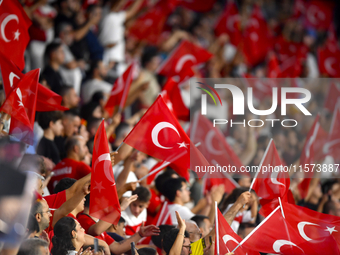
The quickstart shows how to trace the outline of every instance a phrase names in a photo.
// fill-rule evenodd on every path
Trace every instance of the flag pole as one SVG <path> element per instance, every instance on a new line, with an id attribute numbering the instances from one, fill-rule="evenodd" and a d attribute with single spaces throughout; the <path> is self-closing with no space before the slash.
<path id="1" fill-rule="evenodd" d="M 262 158 L 260 163 L 259 166 L 258 170 L 255 175 L 250 186 L 249 191 L 250 192 L 254 184 L 259 172 L 261 171 L 261 168 L 264 160 L 267 154 L 271 144 L 273 141 L 272 137 L 271 139 Z"/>
<path id="2" fill-rule="evenodd" d="M 281 210 L 281 212 L 284 219 L 285 217 L 285 216 L 282 205 L 280 197 L 278 197 L 279 202 Z"/>
<path id="3" fill-rule="evenodd" d="M 279 205 L 278 207 L 269 214 L 256 228 L 251 231 L 251 233 L 250 233 L 236 246 L 232 252 L 236 252 L 235 251 L 239 246 L 243 245 L 245 241 L 249 239 L 250 236 L 268 220 L 280 207 Z"/>
<path id="4" fill-rule="evenodd" d="M 119 152 L 117 151 L 120 149 L 124 142 L 121 142 L 121 143 L 115 151 L 115 152 Z"/>
<path id="5" fill-rule="evenodd" d="M 215 225 L 216 237 L 216 241 L 217 255 L 221 254 L 220 253 L 219 248 L 219 236 L 218 221 L 218 214 L 217 209 L 218 211 L 217 205 L 217 201 L 215 201 Z"/>

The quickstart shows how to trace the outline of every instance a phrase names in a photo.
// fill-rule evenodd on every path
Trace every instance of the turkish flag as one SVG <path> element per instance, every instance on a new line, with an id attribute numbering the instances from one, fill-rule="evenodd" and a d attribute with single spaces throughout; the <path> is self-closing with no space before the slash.
<path id="1" fill-rule="evenodd" d="M 330 85 L 327 96 L 326 97 L 325 101 L 324 108 L 328 109 L 330 112 L 334 112 L 334 111 L 337 101 L 340 97 L 340 90 L 339 88 L 335 82 L 332 82 Z"/>
<path id="2" fill-rule="evenodd" d="M 157 45 L 158 42 L 168 16 L 170 15 L 177 5 L 177 1 L 173 0 L 169 1 L 159 1 L 152 7 L 143 15 L 136 19 L 132 26 L 129 29 L 129 34 L 134 37 L 142 41 L 145 41 L 152 45 Z"/>
<path id="3" fill-rule="evenodd" d="M 312 166 L 305 168 L 305 164 L 317 164 L 315 156 L 317 150 L 318 151 L 323 147 L 324 143 L 322 144 L 319 143 L 316 147 L 316 141 L 321 141 L 325 142 L 325 138 L 327 134 L 320 125 L 319 120 L 319 116 L 318 114 L 312 126 L 307 135 L 306 139 L 300 158 L 300 165 L 303 167 L 305 179 L 298 185 L 298 187 L 302 199 L 307 196 L 308 189 L 311 179 L 314 175 L 314 171 L 309 171 Z"/>
<path id="4" fill-rule="evenodd" d="M 170 77 L 174 76 L 178 74 L 183 70 L 190 68 L 195 65 L 208 61 L 213 55 L 205 49 L 198 46 L 186 40 L 183 40 L 170 54 L 166 60 L 162 62 L 158 70 L 158 73 L 165 76 Z"/>
<path id="5" fill-rule="evenodd" d="M 209 164 L 201 153 L 197 149 L 178 122 L 176 118 L 167 107 L 160 94 L 155 101 L 150 107 L 133 129 L 123 141 L 136 149 L 154 157 L 168 161 L 187 169 L 195 170 L 195 166 L 207 167 Z M 198 176 L 200 177 L 206 173 L 197 172 Z"/>
<path id="6" fill-rule="evenodd" d="M 34 119 L 35 115 L 36 97 L 37 91 L 37 84 L 39 77 L 40 70 L 38 68 L 27 73 L 19 83 L 17 87 L 11 91 L 3 104 L 0 109 L 0 111 L 3 111 L 12 116 L 12 120 L 15 119 L 19 121 L 26 126 L 33 132 Z M 13 122 L 11 122 L 12 127 Z"/>
<path id="7" fill-rule="evenodd" d="M 0 62 L 3 84 L 6 96 L 13 90 L 16 88 L 19 81 L 24 76 L 11 60 L 6 58 L 3 54 L 0 54 Z M 55 93 L 49 89 L 38 83 L 38 93 L 37 98 L 36 111 L 54 111 L 58 110 L 63 111 L 68 110 L 68 108 L 61 106 L 62 98 L 61 96 Z"/>
<path id="8" fill-rule="evenodd" d="M 290 224 L 298 229 L 300 236 L 309 244 L 311 249 L 317 250 L 321 253 L 318 254 L 339 254 L 339 250 L 337 249 L 332 241 L 333 237 L 337 244 L 338 248 L 340 248 L 340 218 L 335 216 L 330 215 L 317 212 L 310 209 L 287 203 L 282 203 L 282 206 L 286 220 Z M 327 242 L 317 243 L 319 245 L 315 245 L 315 239 L 321 239 L 326 238 Z M 325 250 L 330 249 L 326 246 L 331 246 L 335 253 L 326 253 Z"/>
<path id="9" fill-rule="evenodd" d="M 268 30 L 267 23 L 262 14 L 261 10 L 259 6 L 255 5 L 251 16 L 249 20 L 246 28 L 244 32 L 243 45 L 243 52 L 246 60 L 249 65 L 254 66 L 264 60 L 266 56 L 268 51 L 274 47 L 271 44 L 271 38 Z"/>
<path id="10" fill-rule="evenodd" d="M 304 225 L 300 226 L 294 223 L 289 216 L 292 212 L 286 210 L 287 206 L 288 205 L 296 207 L 285 202 L 281 212 L 281 207 L 279 206 L 266 217 L 261 223 L 258 228 L 249 234 L 244 240 L 242 247 L 251 248 L 260 252 L 269 253 L 277 253 L 290 255 L 301 254 L 315 255 L 322 254 L 339 254 L 336 242 L 332 236 L 324 237 L 318 236 L 320 237 L 307 241 L 304 237 L 303 232 Z M 298 214 L 297 210 L 294 210 L 294 214 Z M 261 239 L 261 242 L 257 241 Z"/>
<path id="11" fill-rule="evenodd" d="M 306 10 L 306 2 L 303 0 L 296 0 L 294 1 L 293 10 L 293 17 L 296 18 L 300 18 L 301 16 L 305 16 Z"/>
<path id="12" fill-rule="evenodd" d="M 104 123 L 104 119 L 100 125 L 97 131 L 94 141 L 92 164 L 91 190 L 89 214 L 94 217 L 113 224 L 117 225 L 121 215 L 121 210 L 116 188 L 116 184 L 113 173 L 110 154 Z"/>
<path id="13" fill-rule="evenodd" d="M 216 234 L 215 239 L 215 255 L 220 254 L 226 254 L 234 250 L 238 244 L 242 241 L 242 238 L 237 235 L 232 229 L 218 208 L 217 210 L 217 219 L 215 219 L 216 224 L 215 229 Z M 234 254 L 237 255 L 254 255 L 259 254 L 258 252 L 248 249 L 244 247 L 239 247 L 235 252 Z"/>
<path id="14" fill-rule="evenodd" d="M 115 82 L 112 88 L 110 95 L 110 97 L 106 103 L 107 104 L 103 107 L 109 114 L 111 117 L 113 114 L 114 108 L 119 105 L 120 109 L 123 109 L 126 101 L 127 99 L 128 94 L 133 78 L 133 74 L 135 70 L 135 65 L 133 62 L 127 69 Z"/>
<path id="15" fill-rule="evenodd" d="M 30 39 L 28 31 L 32 23 L 26 14 L 19 1 L 15 0 L 4 0 L 0 2 L 0 22 L 1 26 L 0 41 L 0 52 L 9 59 L 11 59 L 16 66 L 21 70 L 23 70 L 25 66 L 24 53 L 28 43 Z"/>
<path id="16" fill-rule="evenodd" d="M 212 125 L 212 123 L 204 116 L 200 114 L 196 114 L 193 119 L 193 124 L 191 128 L 191 133 L 190 137 L 195 144 L 200 142 L 200 146 L 198 148 L 211 165 L 218 165 L 222 167 L 225 166 L 228 170 L 228 166 L 236 167 L 236 172 L 244 175 L 249 177 L 249 174 L 245 173 L 241 173 L 241 168 L 243 164 L 227 142 L 226 141 L 224 136 L 220 130 Z M 235 188 L 239 185 L 232 179 L 228 173 L 233 173 L 229 170 L 224 172 L 218 172 L 212 173 L 205 183 L 204 187 L 204 191 L 210 190 L 210 188 L 216 185 L 224 184 L 225 188 L 225 192 L 229 193 Z"/>
<path id="17" fill-rule="evenodd" d="M 171 102 L 172 106 L 172 110 L 174 114 L 177 118 L 181 120 L 188 121 L 190 116 L 190 114 L 189 110 L 185 104 L 184 104 L 179 86 L 178 82 L 176 82 L 173 78 L 169 78 L 165 84 L 162 90 L 162 92 L 164 91 Z"/>
<path id="18" fill-rule="evenodd" d="M 289 188 L 290 184 L 290 180 L 288 172 L 284 172 L 283 166 L 277 151 L 274 143 L 272 139 L 271 139 L 264 154 L 258 170 L 255 176 L 251 187 L 263 201 L 261 201 L 261 204 L 268 201 L 278 197 L 282 198 L 287 192 Z"/>
<path id="19" fill-rule="evenodd" d="M 211 10 L 216 1 L 217 0 L 208 0 L 210 1 L 202 0 L 180 0 L 179 5 L 183 6 L 187 8 L 196 12 L 207 12 Z"/>
<path id="20" fill-rule="evenodd" d="M 225 9 L 223 13 L 222 13 L 215 26 L 215 32 L 216 36 L 219 36 L 224 33 L 228 34 L 230 38 L 230 42 L 237 47 L 242 40 L 243 34 L 242 36 L 241 25 L 241 17 L 238 11 L 238 9 L 234 1 L 232 0 L 233 1 L 228 1 Z"/>
<path id="21" fill-rule="evenodd" d="M 312 0 L 307 4 L 305 18 L 306 16 L 306 24 L 308 27 L 312 27 L 317 30 L 327 30 L 330 26 L 333 20 L 333 15 L 335 4 L 333 1 L 316 0 Z"/>
<path id="22" fill-rule="evenodd" d="M 338 99 L 333 115 L 333 119 L 332 120 L 328 138 L 326 143 L 324 144 L 323 149 L 323 153 L 326 155 L 331 155 L 334 159 L 335 163 L 340 161 L 340 99 Z"/>

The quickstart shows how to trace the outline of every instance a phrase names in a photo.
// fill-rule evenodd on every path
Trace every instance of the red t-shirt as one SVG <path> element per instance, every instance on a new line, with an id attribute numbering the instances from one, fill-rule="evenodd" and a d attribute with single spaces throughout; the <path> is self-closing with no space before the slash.
<path id="1" fill-rule="evenodd" d="M 91 217 L 85 214 L 81 213 L 77 215 L 77 219 L 81 226 L 85 229 L 85 233 L 89 234 L 88 233 L 88 231 L 91 226 L 96 223 Z M 107 231 L 105 231 L 99 236 L 97 236 L 95 237 L 104 241 L 109 245 L 113 243 L 114 241 L 114 239 L 105 232 Z"/>
<path id="2" fill-rule="evenodd" d="M 84 163 L 85 162 L 78 161 L 72 160 L 74 159 L 65 158 L 55 166 L 53 170 L 54 174 L 49 183 L 48 186 L 50 193 L 53 193 L 53 190 L 57 183 L 62 179 L 68 177 L 68 178 L 72 178 L 78 180 L 85 176 L 91 172 L 91 167 Z"/>

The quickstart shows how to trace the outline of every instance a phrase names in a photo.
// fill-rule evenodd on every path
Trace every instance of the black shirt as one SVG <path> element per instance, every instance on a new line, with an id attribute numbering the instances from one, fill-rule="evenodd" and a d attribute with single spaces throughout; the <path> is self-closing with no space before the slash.
<path id="1" fill-rule="evenodd" d="M 58 164 L 60 160 L 59 152 L 57 147 L 54 142 L 54 141 L 48 139 L 44 137 L 42 137 L 37 147 L 37 154 L 48 158 L 52 160 L 55 164 Z"/>
<path id="2" fill-rule="evenodd" d="M 51 66 L 47 65 L 44 69 L 42 73 L 42 76 L 44 76 L 47 82 L 48 86 L 50 86 L 51 90 L 57 93 L 60 91 L 61 87 L 65 85 L 61 76 L 59 72 L 54 70 Z"/>

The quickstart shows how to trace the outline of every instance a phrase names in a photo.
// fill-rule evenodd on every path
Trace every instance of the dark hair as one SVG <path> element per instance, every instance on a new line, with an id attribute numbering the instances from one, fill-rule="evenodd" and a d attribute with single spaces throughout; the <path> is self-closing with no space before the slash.
<path id="1" fill-rule="evenodd" d="M 66 177 L 66 178 L 61 179 L 57 184 L 54 189 L 54 193 L 56 194 L 57 193 L 65 190 L 71 187 L 76 181 L 76 179 L 74 179 Z"/>
<path id="2" fill-rule="evenodd" d="M 146 247 L 138 249 L 138 254 L 141 255 L 155 255 L 157 254 L 156 250 L 150 247 Z"/>
<path id="3" fill-rule="evenodd" d="M 152 242 L 159 248 L 162 249 L 162 244 L 163 238 L 165 234 L 166 233 L 170 231 L 170 230 L 175 228 L 175 226 L 171 225 L 161 225 L 157 227 L 159 227 L 160 231 L 159 235 L 155 235 L 151 237 Z"/>
<path id="4" fill-rule="evenodd" d="M 42 203 L 40 201 L 39 199 L 39 201 L 35 201 L 31 208 L 31 214 L 34 216 L 38 213 L 42 211 Z"/>
<path id="5" fill-rule="evenodd" d="M 104 93 L 101 91 L 96 91 L 93 95 L 91 100 L 92 102 L 96 102 L 100 103 L 100 99 L 101 100 L 105 99 Z"/>
<path id="6" fill-rule="evenodd" d="M 125 223 L 126 222 L 124 218 L 122 217 L 120 217 L 118 224 Z"/>
<path id="7" fill-rule="evenodd" d="M 206 219 L 210 220 L 208 219 L 210 218 L 204 215 L 196 215 L 192 217 L 191 220 L 195 222 L 199 228 L 204 228 L 205 225 L 204 220 Z"/>
<path id="8" fill-rule="evenodd" d="M 79 137 L 81 136 L 74 136 L 76 135 L 73 136 L 68 138 L 65 143 L 65 150 L 66 154 L 67 154 L 73 150 L 74 146 L 79 146 Z"/>
<path id="9" fill-rule="evenodd" d="M 68 92 L 72 89 L 74 89 L 74 87 L 70 85 L 64 85 L 59 89 L 58 94 L 62 97 L 63 97 L 68 94 Z"/>
<path id="10" fill-rule="evenodd" d="M 28 231 L 28 235 L 29 235 L 34 232 L 38 233 L 40 230 L 39 224 L 38 221 L 37 221 L 35 216 L 31 213 L 29 216 L 27 226 Z"/>
<path id="11" fill-rule="evenodd" d="M 165 233 L 165 234 L 163 238 L 162 246 L 167 255 L 170 251 L 176 239 L 179 232 L 179 229 L 175 228 Z M 185 231 L 185 237 L 189 237 L 189 235 L 187 231 Z"/>
<path id="12" fill-rule="evenodd" d="M 169 178 L 164 184 L 163 195 L 171 202 L 173 202 L 175 200 L 177 191 L 181 189 L 182 188 L 182 184 L 183 182 L 186 183 L 186 180 L 182 177 L 178 177 L 180 178 Z"/>
<path id="13" fill-rule="evenodd" d="M 155 186 L 158 191 L 163 194 L 163 190 L 165 181 L 171 178 L 172 174 L 176 174 L 176 172 L 174 170 L 167 168 L 168 169 L 161 174 L 156 177 L 155 182 Z"/>
<path id="14" fill-rule="evenodd" d="M 19 251 L 18 251 L 17 255 L 41 255 L 40 247 L 47 247 L 50 245 L 45 240 L 38 238 L 33 238 L 25 240 L 24 240 L 20 247 Z"/>
<path id="15" fill-rule="evenodd" d="M 150 62 L 152 58 L 157 56 L 158 55 L 158 51 L 156 47 L 152 46 L 148 46 L 144 48 L 144 51 L 141 57 L 141 64 L 144 69 L 146 65 Z"/>
<path id="16" fill-rule="evenodd" d="M 137 194 L 138 196 L 137 201 L 144 203 L 146 203 L 150 201 L 151 195 L 151 194 L 148 188 L 141 186 L 137 187 L 133 192 L 132 190 L 132 195 L 133 195 Z"/>
<path id="17" fill-rule="evenodd" d="M 326 214 L 330 214 L 332 211 L 336 211 L 336 205 L 334 201 L 330 200 L 328 201 L 327 201 L 324 205 L 322 213 Z"/>
<path id="18" fill-rule="evenodd" d="M 88 73 L 90 77 L 93 77 L 94 71 L 99 67 L 99 63 L 103 61 L 99 59 L 95 59 L 97 60 L 93 60 L 91 63 L 90 69 L 89 69 Z"/>
<path id="19" fill-rule="evenodd" d="M 81 107 L 80 116 L 82 118 L 86 120 L 87 121 L 91 118 L 93 118 L 93 113 L 95 109 L 99 106 L 100 108 L 100 106 L 99 102 L 95 102 L 91 101 L 90 102 L 86 104 Z"/>
<path id="20" fill-rule="evenodd" d="M 86 127 L 88 132 L 90 133 L 91 129 L 94 128 L 97 130 L 102 120 L 102 119 L 94 117 L 91 116 L 91 117 L 87 119 L 87 125 Z"/>
<path id="21" fill-rule="evenodd" d="M 38 117 L 38 123 L 43 130 L 45 130 L 49 128 L 49 125 L 51 121 L 54 123 L 59 120 L 62 119 L 62 112 L 58 111 L 52 111 L 48 112 L 39 112 Z"/>
<path id="22" fill-rule="evenodd" d="M 60 41 L 57 41 L 53 42 L 47 45 L 45 50 L 44 55 L 45 64 L 47 64 L 49 62 L 51 54 L 56 51 L 59 47 L 63 46 L 62 45 Z"/>
<path id="23" fill-rule="evenodd" d="M 85 251 L 86 249 L 91 248 L 91 250 L 94 250 L 94 245 L 86 245 L 88 246 L 83 246 L 83 250 Z M 103 246 L 99 245 L 98 246 L 98 251 L 104 253 L 104 251 L 105 251 Z"/>
<path id="24" fill-rule="evenodd" d="M 84 207 L 85 207 L 89 208 L 90 204 L 90 193 L 85 196 L 85 200 Z"/>
<path id="25" fill-rule="evenodd" d="M 222 213 L 226 210 L 229 204 L 235 203 L 239 196 L 244 192 L 249 190 L 248 188 L 244 187 L 238 187 L 240 188 L 235 188 L 230 194 L 230 195 L 225 198 L 224 201 L 221 202 L 221 207 L 220 209 Z"/>
<path id="26" fill-rule="evenodd" d="M 72 242 L 72 237 L 73 239 L 72 232 L 74 230 L 76 230 L 76 223 L 74 219 L 70 217 L 63 217 L 56 223 L 53 230 L 54 234 L 52 241 L 53 247 L 50 252 L 54 255 L 67 255 L 68 251 L 71 250 L 75 250 L 75 248 Z"/>

